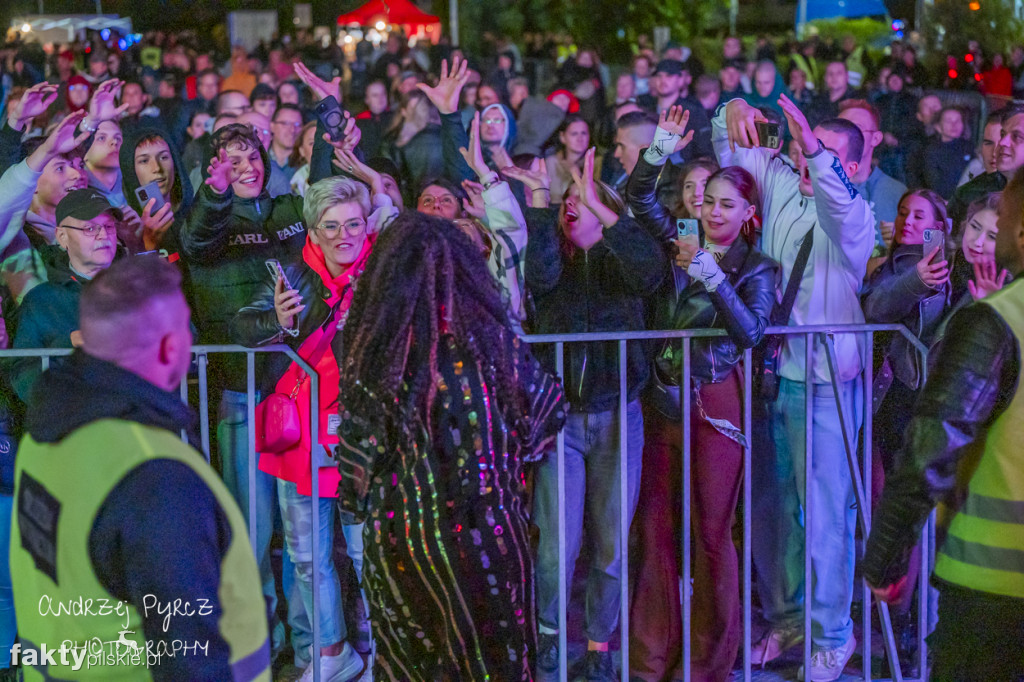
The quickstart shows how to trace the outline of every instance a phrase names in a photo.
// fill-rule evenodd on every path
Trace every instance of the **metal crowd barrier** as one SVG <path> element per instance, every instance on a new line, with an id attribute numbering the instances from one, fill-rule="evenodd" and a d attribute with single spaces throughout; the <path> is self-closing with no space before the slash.
<path id="1" fill-rule="evenodd" d="M 813 581 L 810 551 L 806 551 L 813 508 L 810 486 L 813 457 L 813 374 L 815 346 L 823 345 L 827 352 L 834 334 L 856 334 L 862 336 L 863 426 L 863 450 L 862 471 L 851 470 L 863 538 L 867 539 L 871 510 L 872 366 L 874 333 L 887 332 L 902 334 L 916 349 L 922 359 L 922 384 L 927 375 L 927 347 L 900 324 L 858 324 L 768 328 L 767 335 L 804 336 L 806 344 L 805 367 L 806 440 L 804 526 L 805 537 L 803 666 L 809 671 L 811 655 L 811 594 Z M 724 330 L 695 329 L 688 330 L 532 335 L 525 337 L 530 344 L 554 344 L 557 374 L 563 375 L 565 343 L 616 342 L 619 354 L 620 526 L 620 645 L 622 682 L 629 681 L 629 588 L 628 553 L 629 513 L 627 459 L 623 454 L 628 441 L 627 416 L 627 343 L 678 338 L 682 344 L 683 370 L 681 387 L 691 384 L 691 339 L 726 335 Z M 193 346 L 198 373 L 201 449 L 209 462 L 210 448 L 209 401 L 207 375 L 209 354 L 244 353 L 247 359 L 247 420 L 249 451 L 249 539 L 256 538 L 256 498 L 255 406 L 256 400 L 255 353 L 284 352 L 310 376 L 311 415 L 318 415 L 318 382 L 316 372 L 287 345 L 252 348 L 229 345 Z M 742 680 L 752 680 L 751 655 L 752 623 L 752 552 L 751 529 L 752 480 L 752 352 L 748 348 L 743 355 L 743 431 L 747 444 L 744 450 L 742 497 L 743 517 L 742 572 Z M 682 509 L 682 643 L 684 680 L 689 682 L 691 654 L 690 620 L 691 604 L 691 391 L 681 390 Z M 557 434 L 559 570 L 559 680 L 565 682 L 568 673 L 567 658 L 568 645 L 565 529 L 565 433 Z M 921 534 L 922 557 L 918 587 L 918 677 L 906 682 L 927 682 L 927 647 L 925 638 L 930 630 L 928 590 L 934 546 L 934 512 Z M 885 604 L 878 603 L 892 678 L 874 678 L 871 671 L 872 593 L 861 580 L 863 681 L 890 679 L 903 682 Z M 309 615 L 313 632 L 313 661 L 319 661 L 319 572 L 313 569 L 313 613 Z M 0 350 L 0 357 L 40 357 L 44 371 L 51 357 L 71 354 L 71 349 Z M 312 500 L 319 499 L 318 461 L 311 457 Z M 844 434 L 848 457 L 857 457 L 857 434 Z M 318 533 L 312 533 L 313 567 L 320 551 Z M 318 443 L 319 419 L 311 420 L 311 443 Z M 319 528 L 319 505 L 312 504 L 312 529 Z M 188 385 L 182 383 L 182 401 L 188 403 Z M 321 674 L 317 668 L 313 679 L 318 682 Z M 834 357 L 829 358 L 830 370 L 834 365 Z"/>
<path id="2" fill-rule="evenodd" d="M 875 332 L 899 333 L 909 340 L 922 358 L 922 384 L 926 377 L 928 348 L 900 324 L 855 325 L 817 325 L 797 327 L 769 327 L 766 335 L 805 336 L 805 373 L 806 437 L 804 517 L 804 627 L 803 668 L 809 671 L 812 653 L 810 596 L 813 584 L 811 553 L 807 550 L 813 506 L 810 481 L 813 462 L 813 375 L 815 347 L 820 344 L 829 349 L 829 339 L 836 334 L 862 334 L 863 428 L 864 456 L 860 476 L 851 475 L 857 499 L 862 536 L 866 540 L 870 526 L 873 350 Z M 691 385 L 691 339 L 726 335 L 725 330 L 697 329 L 690 330 L 538 335 L 527 336 L 529 344 L 554 344 L 558 374 L 563 372 L 565 343 L 617 342 L 619 356 L 620 532 L 620 610 L 619 623 L 622 682 L 629 682 L 629 629 L 628 512 L 627 459 L 624 454 L 628 438 L 626 419 L 627 410 L 626 343 L 679 338 L 682 344 L 683 372 L 681 387 Z M 742 680 L 752 680 L 751 657 L 752 619 L 751 479 L 752 433 L 752 351 L 747 349 L 743 358 L 743 431 L 748 445 L 744 448 L 742 580 Z M 686 682 L 691 679 L 691 587 L 690 548 L 691 518 L 691 391 L 681 390 L 682 509 L 682 666 Z M 559 680 L 567 680 L 567 607 L 565 538 L 565 452 L 564 433 L 557 438 L 559 566 Z M 934 537 L 934 512 L 923 532 L 918 602 L 918 663 L 920 674 L 913 682 L 927 680 L 927 651 L 925 637 L 929 631 L 928 596 Z M 865 682 L 876 680 L 871 671 L 872 593 L 861 580 L 863 675 Z M 879 602 L 883 633 L 887 634 L 886 651 L 894 681 L 903 682 L 886 605 Z M 845 434 L 848 456 L 857 457 L 857 434 Z M 857 478 L 864 479 L 861 490 Z"/>

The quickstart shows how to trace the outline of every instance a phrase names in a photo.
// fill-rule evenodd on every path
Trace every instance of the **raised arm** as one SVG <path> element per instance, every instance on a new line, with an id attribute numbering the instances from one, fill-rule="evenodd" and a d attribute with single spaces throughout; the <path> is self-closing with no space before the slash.
<path id="1" fill-rule="evenodd" d="M 712 121 L 712 145 L 721 167 L 732 166 L 739 166 L 751 173 L 757 183 L 760 196 L 765 197 L 770 186 L 769 175 L 776 172 L 791 172 L 785 165 L 773 159 L 770 150 L 758 146 L 756 122 L 766 120 L 761 112 L 738 97 L 719 107 Z"/>
<path id="2" fill-rule="evenodd" d="M 857 192 L 838 158 L 824 147 L 815 135 L 803 113 L 787 96 L 783 95 L 779 99 L 792 134 L 803 150 L 814 191 L 815 206 L 819 225 L 831 241 L 845 254 L 858 273 L 864 272 L 874 244 L 874 216 L 868 202 Z"/>
<path id="3" fill-rule="evenodd" d="M 465 161 L 459 150 L 469 145 L 467 134 L 462 122 L 458 107 L 462 90 L 468 80 L 468 62 L 455 55 L 449 72 L 447 60 L 442 60 L 441 73 L 437 84 L 432 87 L 422 83 L 416 85 L 437 108 L 441 118 L 442 153 L 444 161 L 445 176 L 455 183 L 474 179 L 474 171 Z"/>
<path id="4" fill-rule="evenodd" d="M 663 204 L 659 201 L 656 192 L 657 180 L 666 161 L 670 155 L 685 148 L 694 138 L 695 131 L 686 132 L 689 119 L 689 112 L 680 107 L 674 105 L 662 113 L 651 145 L 641 153 L 627 183 L 626 194 L 627 203 L 637 221 L 652 237 L 666 245 L 671 253 L 675 250 L 669 243 L 676 236 L 675 221 Z"/>
<path id="5" fill-rule="evenodd" d="M 238 173 L 232 167 L 223 149 L 211 159 L 208 169 L 208 177 L 196 196 L 189 214 L 181 230 L 182 249 L 187 259 L 201 263 L 211 263 L 216 261 L 227 247 L 229 238 L 228 229 L 231 217 L 233 191 L 230 184 L 238 179 Z"/>

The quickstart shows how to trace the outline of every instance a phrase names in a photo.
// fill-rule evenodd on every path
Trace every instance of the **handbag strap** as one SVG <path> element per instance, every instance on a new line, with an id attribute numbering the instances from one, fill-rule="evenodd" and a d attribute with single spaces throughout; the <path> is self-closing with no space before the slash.
<path id="1" fill-rule="evenodd" d="M 312 354 L 306 360 L 311 367 L 315 369 L 320 360 L 326 352 L 338 331 L 335 320 L 340 304 L 344 297 L 344 295 L 332 308 L 329 316 L 325 324 L 320 327 L 323 332 L 314 349 Z M 297 380 L 296 385 L 291 394 L 292 399 L 296 398 L 300 387 L 308 377 L 307 372 L 302 372 L 301 376 Z M 334 326 L 334 332 L 330 333 L 332 325 Z"/>
<path id="2" fill-rule="evenodd" d="M 799 288 L 809 259 L 813 241 L 813 226 L 805 235 L 799 250 L 780 305 L 774 309 L 771 321 L 774 326 L 780 326 L 788 324 Z"/>

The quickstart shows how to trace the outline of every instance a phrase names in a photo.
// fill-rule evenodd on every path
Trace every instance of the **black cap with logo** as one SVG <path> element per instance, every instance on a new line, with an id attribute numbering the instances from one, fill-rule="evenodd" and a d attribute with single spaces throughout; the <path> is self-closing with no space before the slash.
<path id="1" fill-rule="evenodd" d="M 111 205 L 104 195 L 91 188 L 70 191 L 58 204 L 55 212 L 56 224 L 60 225 L 67 217 L 85 221 L 90 220 L 103 213 L 109 213 L 117 220 L 123 220 L 123 215 L 121 210 Z"/>

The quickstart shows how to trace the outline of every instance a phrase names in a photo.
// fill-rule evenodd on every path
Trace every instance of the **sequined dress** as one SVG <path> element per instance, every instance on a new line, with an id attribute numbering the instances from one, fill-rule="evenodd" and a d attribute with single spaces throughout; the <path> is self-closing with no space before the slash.
<path id="1" fill-rule="evenodd" d="M 437 392 L 431 416 L 433 439 L 420 419 L 406 425 L 405 439 L 389 433 L 372 433 L 365 419 L 348 412 L 342 396 L 338 457 L 342 478 L 338 502 L 351 520 L 366 519 L 363 585 L 368 596 L 376 653 L 373 678 L 408 681 L 465 680 L 530 681 L 535 650 L 534 577 L 523 498 L 523 464 L 543 451 L 565 421 L 562 387 L 524 351 L 517 366 L 523 390 L 527 391 L 530 415 L 517 426 L 506 422 L 498 405 L 501 399 L 481 377 L 481 370 L 447 338 L 438 348 Z"/>

